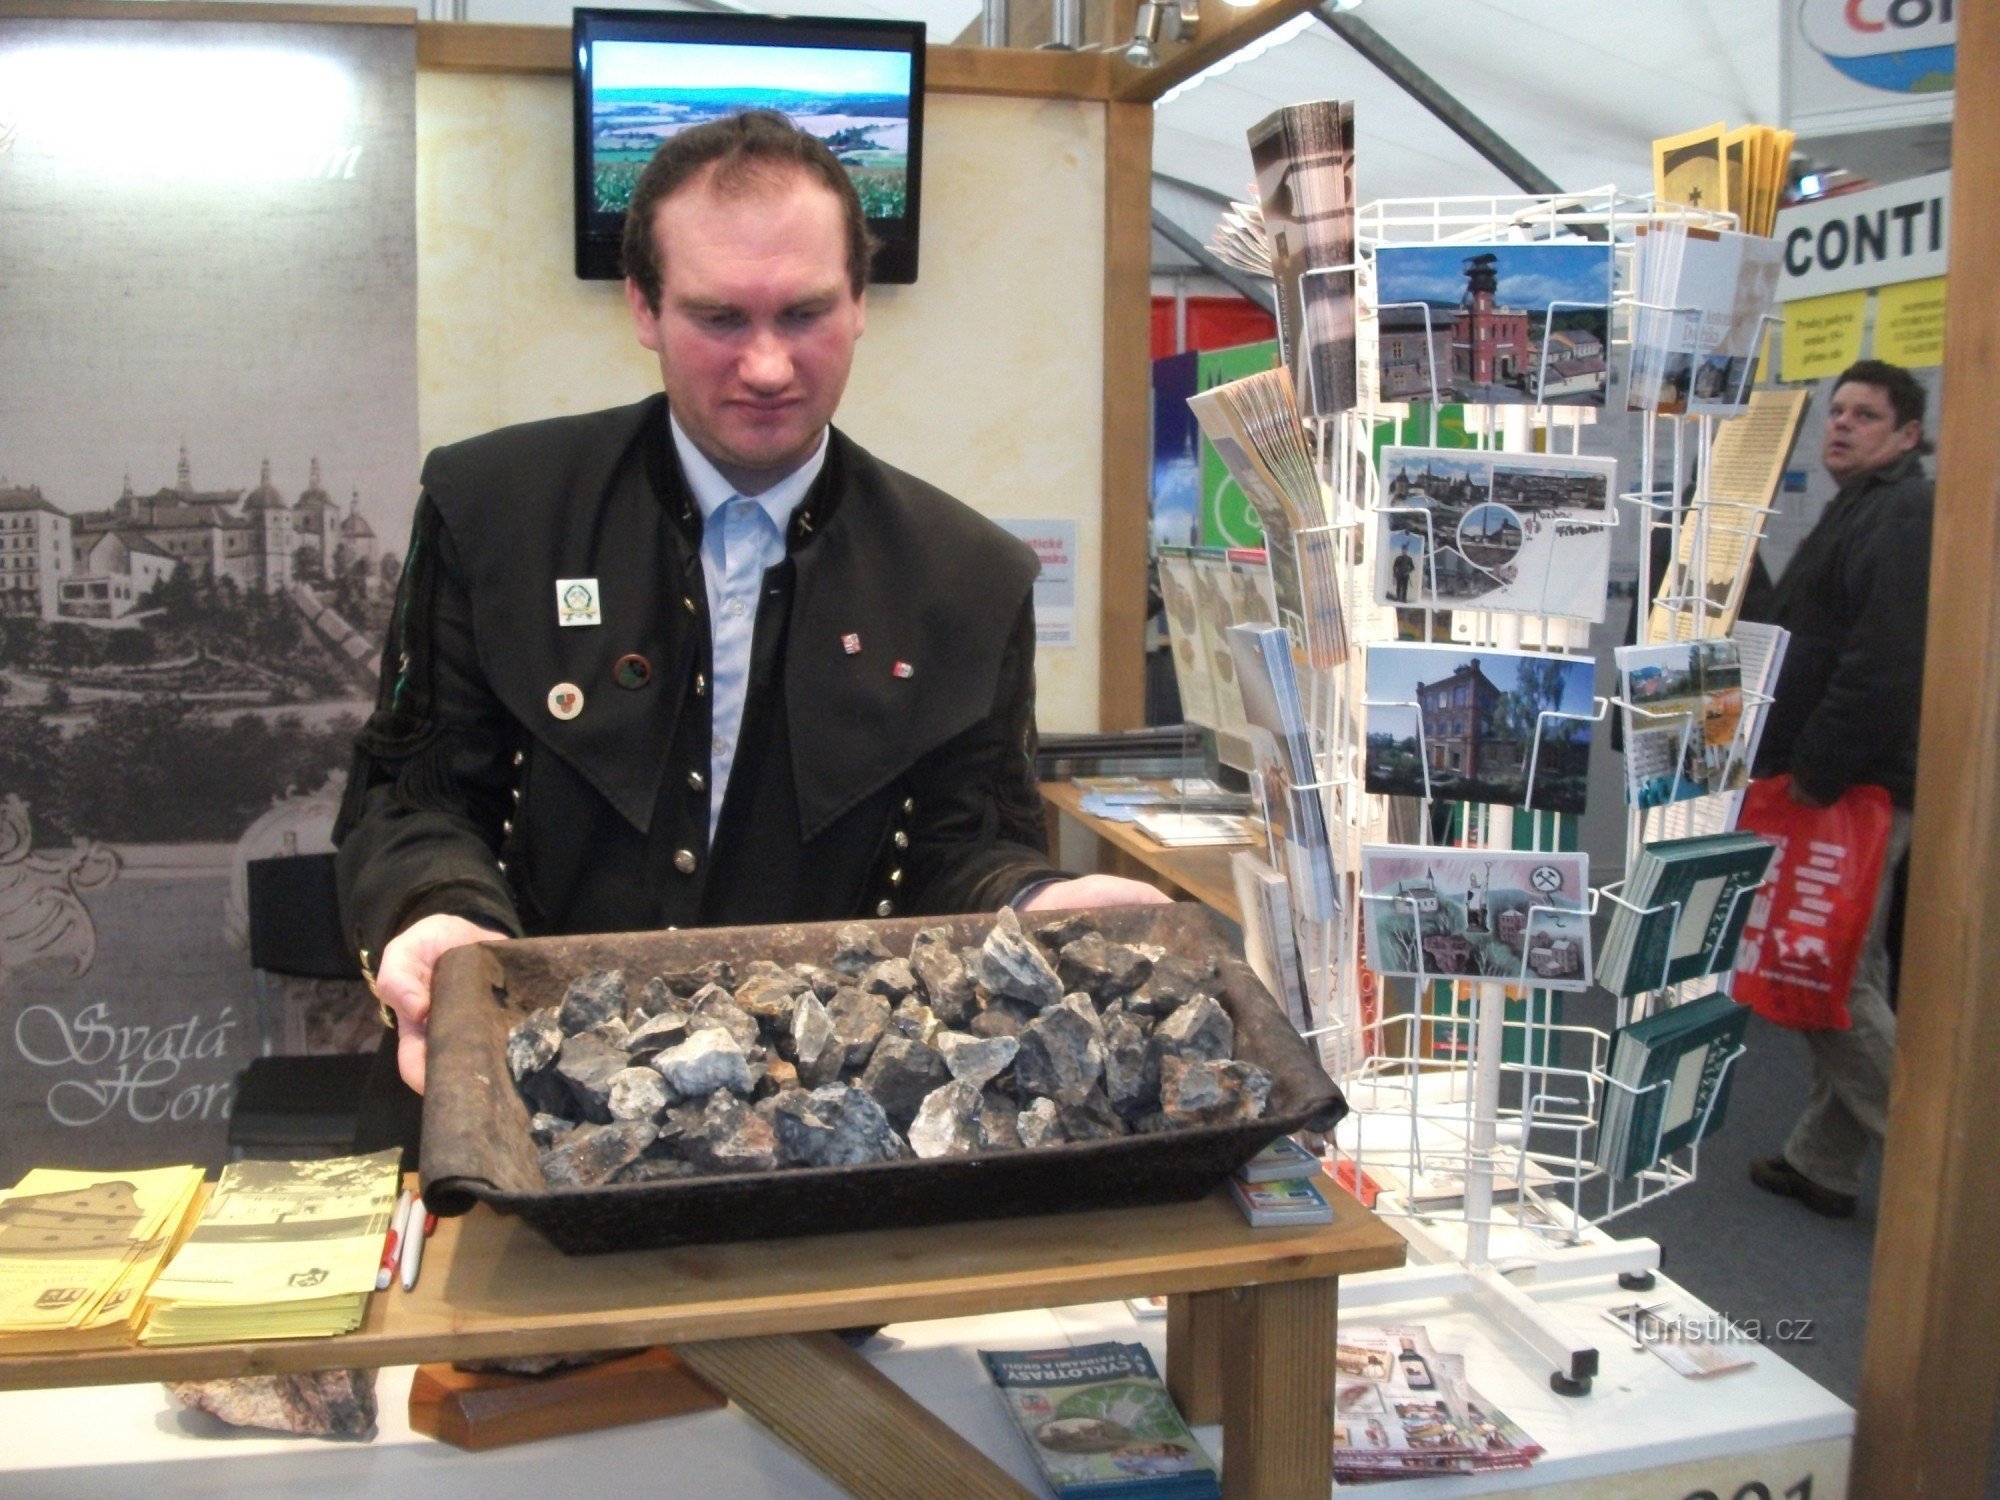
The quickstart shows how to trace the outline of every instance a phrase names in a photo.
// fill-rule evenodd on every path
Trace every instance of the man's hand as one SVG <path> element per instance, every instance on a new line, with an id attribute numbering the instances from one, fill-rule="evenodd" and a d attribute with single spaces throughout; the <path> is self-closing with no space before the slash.
<path id="1" fill-rule="evenodd" d="M 1018 910 L 1024 911 L 1166 904 L 1172 899 L 1150 884 L 1117 876 L 1094 874 L 1075 879 L 1054 882 L 1041 888 L 1020 904 Z"/>
<path id="2" fill-rule="evenodd" d="M 507 935 L 454 915 L 435 914 L 418 920 L 386 944 L 376 971 L 376 994 L 397 1013 L 398 1067 L 405 1082 L 420 1095 L 425 1090 L 428 1013 L 430 1009 L 432 976 L 438 960 L 446 951 L 471 943 L 503 939 Z"/>

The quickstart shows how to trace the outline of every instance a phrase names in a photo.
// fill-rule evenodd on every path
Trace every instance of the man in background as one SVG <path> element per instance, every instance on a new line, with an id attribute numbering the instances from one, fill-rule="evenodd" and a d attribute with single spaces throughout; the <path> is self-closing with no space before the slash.
<path id="1" fill-rule="evenodd" d="M 1756 1185 L 1831 1218 L 1854 1214 L 1866 1150 L 1884 1137 L 1895 1040 L 1887 947 L 1893 877 L 1909 846 L 1925 644 L 1933 487 L 1922 466 L 1926 393 L 1908 370 L 1866 359 L 1839 376 L 1829 407 L 1822 458 L 1839 491 L 1796 553 L 1760 616 L 1792 633 L 1755 769 L 1758 776 L 1789 773 L 1792 799 L 1810 808 L 1831 805 L 1854 785 L 1885 787 L 1895 810 L 1874 913 L 1847 1000 L 1851 1029 L 1804 1031 L 1812 1065 L 1809 1100 L 1781 1154 L 1753 1161 L 1749 1174 Z"/>

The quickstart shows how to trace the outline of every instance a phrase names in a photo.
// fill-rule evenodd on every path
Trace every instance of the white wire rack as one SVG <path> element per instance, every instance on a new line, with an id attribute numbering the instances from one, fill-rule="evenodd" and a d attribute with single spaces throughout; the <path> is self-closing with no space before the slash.
<path id="1" fill-rule="evenodd" d="M 1612 270 L 1606 310 L 1606 364 L 1633 344 L 1635 243 L 1650 225 L 1733 229 L 1734 216 L 1666 205 L 1606 187 L 1580 193 L 1376 201 L 1356 213 L 1357 263 L 1313 272 L 1355 278 L 1361 403 L 1352 411 L 1306 423 L 1325 486 L 1326 523 L 1296 535 L 1308 598 L 1339 599 L 1346 628 L 1319 609 L 1285 622 L 1306 646 L 1300 675 L 1319 779 L 1282 790 L 1292 804 L 1267 822 L 1297 828 L 1313 798 L 1329 830 L 1334 904 L 1323 920 L 1298 923 L 1312 1035 L 1354 1110 L 1330 1144 L 1335 1175 L 1398 1226 L 1432 1265 L 1342 1293 L 1344 1303 L 1409 1296 L 1412 1283 L 1473 1292 L 1548 1359 L 1558 1391 L 1587 1392 L 1596 1355 L 1545 1323 L 1503 1270 L 1542 1277 L 1615 1274 L 1644 1287 L 1659 1255 L 1650 1240 L 1609 1242 L 1593 1229 L 1696 1180 L 1699 1147 L 1652 1156 L 1653 1166 L 1625 1178 L 1600 1166 L 1597 1135 L 1610 1097 L 1645 1092 L 1610 1076 L 1611 1030 L 1561 1022 L 1551 993 L 1529 971 L 1526 941 L 1519 975 L 1445 981 L 1418 968 L 1407 1009 L 1393 1008 L 1363 960 L 1367 905 L 1385 896 L 1362 889 L 1362 844 L 1448 842 L 1511 852 L 1552 852 L 1569 838 L 1563 815 L 1534 810 L 1533 781 L 1550 716 L 1601 724 L 1624 699 L 1595 697 L 1587 713 L 1543 714 L 1530 755 L 1528 808 L 1417 801 L 1415 809 L 1365 791 L 1367 701 L 1364 663 L 1370 644 L 1398 638 L 1398 606 L 1376 603 L 1372 554 L 1377 520 L 1392 512 L 1372 459 L 1375 428 L 1410 409 L 1381 399 L 1374 253 L 1388 245 L 1529 243 L 1561 237 L 1610 243 Z M 1706 485 L 1717 417 L 1644 417 L 1637 481 L 1617 496 L 1640 520 L 1638 599 L 1652 598 L 1648 543 L 1664 527 L 1677 559 L 1690 527 L 1692 588 L 1668 598 L 1678 639 L 1710 634 L 1715 606 L 1703 587 L 1710 536 L 1752 546 L 1764 513 L 1709 498 Z M 1426 605 L 1400 608 L 1424 638 L 1495 650 L 1586 647 L 1588 625 L 1558 617 L 1455 610 L 1447 638 L 1432 589 Z M 1580 454 L 1588 405 L 1468 407 L 1465 424 L 1477 450 Z M 1621 999 L 1615 1024 L 1624 1025 L 1714 987 L 1708 975 Z M 1625 876 L 1647 838 L 1674 834 L 1689 814 L 1629 818 Z M 1438 446 L 1439 387 L 1434 363 L 1427 371 L 1429 446 Z M 1627 903 L 1620 878 L 1589 896 L 1588 911 Z M 1547 343 L 1532 391 L 1548 390 Z M 1746 694 L 1746 726 L 1769 699 Z M 1424 306 L 1424 341 L 1435 357 L 1435 330 Z M 1418 711 L 1419 761 L 1431 786 Z M 1619 506 L 1608 505 L 1602 525 L 1619 526 Z M 1274 836 L 1273 868 L 1289 866 Z"/>

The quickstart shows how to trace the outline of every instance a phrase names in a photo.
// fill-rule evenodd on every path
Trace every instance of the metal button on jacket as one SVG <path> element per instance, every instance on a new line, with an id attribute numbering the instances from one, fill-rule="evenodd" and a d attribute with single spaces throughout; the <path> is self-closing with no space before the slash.
<path id="1" fill-rule="evenodd" d="M 614 680 L 619 687 L 630 690 L 642 688 L 650 682 L 653 672 L 650 662 L 642 655 L 631 653 L 620 657 L 614 665 L 613 674 Z"/>
<path id="2" fill-rule="evenodd" d="M 909 846 L 909 839 L 907 833 L 899 829 L 894 832 L 893 839 L 894 847 L 899 850 L 906 850 Z"/>
<path id="3" fill-rule="evenodd" d="M 879 917 L 887 917 L 892 915 L 894 909 L 892 901 L 885 899 L 877 903 L 875 911 Z"/>
<path id="4" fill-rule="evenodd" d="M 673 863 L 676 870 L 685 876 L 693 874 L 697 866 L 697 860 L 693 852 L 687 849 L 680 849 L 673 855 Z"/>
<path id="5" fill-rule="evenodd" d="M 706 780 L 702 772 L 698 770 L 690 770 L 687 774 L 686 781 L 689 788 L 694 791 L 699 792 L 705 789 Z"/>

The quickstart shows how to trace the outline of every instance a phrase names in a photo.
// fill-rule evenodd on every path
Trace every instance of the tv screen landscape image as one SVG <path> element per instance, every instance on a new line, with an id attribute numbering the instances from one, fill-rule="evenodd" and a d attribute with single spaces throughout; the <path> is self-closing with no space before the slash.
<path id="1" fill-rule="evenodd" d="M 575 23 L 578 275 L 588 279 L 620 275 L 617 248 L 623 217 L 639 174 L 661 141 L 684 129 L 746 109 L 775 109 L 826 143 L 848 170 L 879 246 L 873 280 L 902 283 L 915 280 L 921 156 L 924 27 L 921 23 L 811 20 L 707 14 L 577 10 Z"/>

